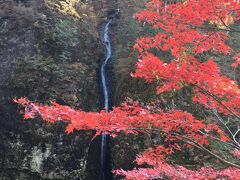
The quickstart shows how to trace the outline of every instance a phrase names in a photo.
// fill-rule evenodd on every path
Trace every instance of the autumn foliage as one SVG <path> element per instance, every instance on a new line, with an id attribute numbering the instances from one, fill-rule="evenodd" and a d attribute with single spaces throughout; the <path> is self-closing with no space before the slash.
<path id="1" fill-rule="evenodd" d="M 140 59 L 137 65 L 137 69 L 133 76 L 143 78 L 148 82 L 154 81 L 158 83 L 157 93 L 161 93 L 167 91 L 178 90 L 186 86 L 193 86 L 194 94 L 193 101 L 202 104 L 208 108 L 217 108 L 221 113 L 229 114 L 228 110 L 220 104 L 215 102 L 212 98 L 207 97 L 202 91 L 206 91 L 216 96 L 226 105 L 232 108 L 235 113 L 239 114 L 240 100 L 239 91 L 237 83 L 224 76 L 222 76 L 216 63 L 211 58 L 204 62 L 200 62 L 196 57 L 204 52 L 228 54 L 232 53 L 231 48 L 224 43 L 228 36 L 227 32 L 231 30 L 229 26 L 239 18 L 239 14 L 233 10 L 239 10 L 239 3 L 233 0 L 229 1 L 222 0 L 222 1 L 213 0 L 209 1 L 205 0 L 192 0 L 164 6 L 164 1 L 155 0 L 147 4 L 147 10 L 137 14 L 136 17 L 139 21 L 144 21 L 150 24 L 154 29 L 159 30 L 155 36 L 151 37 L 146 36 L 137 40 L 137 44 L 133 47 L 141 54 Z M 173 57 L 171 63 L 166 63 L 150 51 L 154 49 L 165 51 L 170 51 Z M 239 54 L 234 57 L 236 62 L 232 65 L 236 67 L 239 62 Z"/>
<path id="2" fill-rule="evenodd" d="M 224 115 L 233 116 L 239 121 L 240 109 L 240 91 L 236 82 L 221 74 L 218 66 L 213 59 L 198 59 L 204 51 L 214 54 L 227 54 L 232 55 L 234 62 L 232 66 L 236 69 L 239 63 L 239 53 L 235 53 L 225 42 L 228 38 L 228 32 L 233 31 L 237 31 L 230 26 L 235 22 L 239 20 L 240 14 L 240 6 L 237 0 L 185 0 L 170 4 L 160 0 L 152 0 L 146 4 L 146 9 L 135 15 L 136 19 L 149 25 L 156 31 L 155 35 L 142 37 L 137 40 L 133 50 L 138 51 L 138 61 L 136 65 L 136 69 L 132 76 L 136 78 L 141 78 L 145 79 L 147 83 L 155 83 L 157 88 L 156 93 L 160 95 L 166 93 L 177 91 L 183 88 L 189 88 L 192 92 L 191 98 L 193 103 L 202 105 L 208 109 L 213 109 Z M 14 100 L 25 107 L 24 114 L 24 119 L 34 118 L 36 115 L 40 115 L 43 120 L 52 123 L 59 121 L 65 121 L 69 123 L 66 129 L 66 133 L 70 133 L 74 130 L 95 130 L 97 135 L 104 133 L 108 134 L 114 137 L 120 132 L 131 133 L 137 135 L 141 133 L 156 134 L 161 136 L 162 142 L 154 145 L 137 156 L 136 162 L 139 166 L 148 164 L 148 168 L 137 168 L 131 171 L 119 170 L 113 171 L 118 175 L 125 176 L 126 179 L 159 179 L 167 177 L 173 179 L 214 179 L 222 177 L 230 179 L 236 179 L 240 178 L 240 165 L 234 164 L 220 157 L 208 149 L 209 143 L 214 140 L 233 144 L 234 148 L 233 155 L 239 159 L 239 144 L 232 142 L 232 137 L 223 130 L 219 124 L 194 117 L 191 113 L 176 109 L 172 109 L 167 111 L 159 108 L 155 102 L 150 105 L 142 104 L 136 101 L 129 100 L 116 107 L 110 112 L 103 111 L 99 112 L 85 112 L 81 110 L 76 110 L 70 107 L 60 105 L 54 102 L 50 105 L 44 105 L 30 102 L 26 97 Z M 211 167 L 203 167 L 198 170 L 190 170 L 182 166 L 170 164 L 166 159 L 166 157 L 176 152 L 180 152 L 185 149 L 192 149 L 197 148 L 208 153 L 214 157 L 229 165 L 229 167 L 221 170 L 216 170 Z M 166 52 L 170 54 L 172 59 L 167 61 L 158 56 L 156 52 Z"/>

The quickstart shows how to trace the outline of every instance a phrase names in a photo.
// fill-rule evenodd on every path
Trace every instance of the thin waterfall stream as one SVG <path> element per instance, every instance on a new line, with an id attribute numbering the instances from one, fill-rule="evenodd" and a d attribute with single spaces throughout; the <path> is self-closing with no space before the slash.
<path id="1" fill-rule="evenodd" d="M 110 106 L 109 99 L 109 90 L 107 82 L 107 76 L 106 69 L 109 59 L 110 61 L 112 51 L 111 48 L 111 44 L 109 36 L 109 27 L 112 21 L 112 19 L 110 19 L 107 23 L 104 28 L 103 35 L 103 43 L 105 47 L 105 59 L 102 64 L 101 67 L 101 81 L 104 98 L 104 107 L 106 111 L 109 111 Z M 103 134 L 102 133 L 101 140 L 101 155 L 100 159 L 101 163 L 101 180 L 106 180 L 106 151 L 107 139 L 107 135 Z"/>

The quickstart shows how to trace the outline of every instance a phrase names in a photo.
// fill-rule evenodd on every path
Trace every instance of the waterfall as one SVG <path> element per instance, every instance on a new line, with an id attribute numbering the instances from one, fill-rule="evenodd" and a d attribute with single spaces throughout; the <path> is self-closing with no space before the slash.
<path id="1" fill-rule="evenodd" d="M 101 77 L 103 90 L 104 96 L 104 107 L 106 111 L 109 111 L 109 94 L 106 79 L 106 67 L 109 60 L 111 56 L 111 45 L 108 32 L 109 30 L 109 26 L 112 21 L 113 20 L 109 20 L 107 24 L 105 25 L 103 37 L 103 42 L 106 50 L 105 59 L 101 66 Z"/>
<path id="2" fill-rule="evenodd" d="M 111 18 L 107 23 L 104 28 L 103 37 L 103 43 L 105 47 L 106 51 L 105 52 L 105 59 L 102 64 L 101 67 L 101 81 L 103 90 L 104 100 L 104 107 L 106 111 L 109 111 L 109 90 L 107 84 L 107 78 L 106 67 L 108 62 L 111 57 L 111 44 L 109 36 L 109 25 L 111 24 L 112 20 Z M 107 135 L 103 134 L 101 138 L 101 160 L 100 158 L 101 164 L 101 180 L 105 180 L 106 179 L 105 174 L 105 168 L 106 164 L 105 160 L 106 156 L 106 145 Z"/>

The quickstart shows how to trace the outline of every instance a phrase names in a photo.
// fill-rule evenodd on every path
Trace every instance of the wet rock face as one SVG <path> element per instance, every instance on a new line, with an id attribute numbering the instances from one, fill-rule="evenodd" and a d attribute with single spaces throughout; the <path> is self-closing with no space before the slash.
<path id="1" fill-rule="evenodd" d="M 63 13 L 58 10 L 58 1 L 44 1 L 24 0 L 14 1 L 6 0 L 0 2 L 0 117 L 0 179 L 77 179 L 85 179 L 88 173 L 87 166 L 88 153 L 91 141 L 92 132 L 77 132 L 71 135 L 64 134 L 66 124 L 60 123 L 53 125 L 46 124 L 37 119 L 33 121 L 24 122 L 19 114 L 19 108 L 11 101 L 15 97 L 27 96 L 32 100 L 43 102 L 47 102 L 54 100 L 62 104 L 70 105 L 87 110 L 97 110 L 99 106 L 99 101 L 96 70 L 101 52 L 95 49 L 101 49 L 97 29 L 95 31 L 87 27 L 97 27 L 100 22 L 93 15 L 93 9 L 91 13 L 92 20 L 87 25 L 85 20 Z M 83 3 L 79 4 L 76 2 L 76 12 L 88 4 Z M 64 44 L 59 43 L 61 38 L 65 38 L 70 40 Z M 65 31 L 66 25 L 69 25 L 69 31 Z M 79 29 L 82 31 L 74 32 Z M 95 179 L 88 175 L 89 178 Z"/>
<path id="2" fill-rule="evenodd" d="M 81 133 L 75 134 L 72 136 L 67 136 L 63 134 L 56 134 L 55 130 L 48 130 L 48 134 L 46 136 L 46 130 L 42 130 L 45 135 L 43 136 L 37 135 L 33 133 L 28 132 L 23 135 L 23 133 L 16 134 L 15 132 L 3 132 L 2 141 L 6 143 L 1 146 L 1 168 L 0 175 L 1 179 L 47 179 L 63 179 L 65 178 L 72 179 L 76 178 L 85 179 L 87 172 L 86 170 L 88 150 L 90 140 L 88 137 L 92 134 Z M 60 127 L 55 126 L 56 129 Z M 38 130 L 42 128 L 39 128 L 35 130 Z"/>

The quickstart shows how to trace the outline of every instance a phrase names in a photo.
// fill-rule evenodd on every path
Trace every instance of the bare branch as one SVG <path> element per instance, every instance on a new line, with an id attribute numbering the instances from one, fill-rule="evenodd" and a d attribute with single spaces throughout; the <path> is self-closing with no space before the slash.
<path id="1" fill-rule="evenodd" d="M 208 153 L 219 160 L 231 166 L 238 168 L 240 168 L 240 165 L 233 163 L 222 158 L 208 149 L 201 145 L 200 145 L 194 141 L 190 139 L 183 136 L 180 136 L 186 139 L 192 143 L 188 143 L 188 142 L 183 140 L 183 141 L 191 145 L 193 145 L 193 146 L 198 148 Z"/>
<path id="2" fill-rule="evenodd" d="M 230 134 L 231 135 L 234 142 L 238 147 L 240 147 L 240 143 L 236 140 L 236 136 L 240 131 L 239 127 L 238 129 L 234 134 L 232 131 L 227 125 L 228 124 L 224 122 L 224 121 L 220 116 L 216 110 L 214 108 L 213 112 L 214 114 L 217 118 L 220 123 L 221 121 L 221 123 L 226 129 Z"/>
<path id="3" fill-rule="evenodd" d="M 235 148 L 240 150 L 240 147 L 230 142 L 224 142 L 220 139 L 216 137 L 210 135 L 201 131 L 199 131 L 200 133 L 207 136 L 220 142 L 231 146 Z"/>
<path id="4" fill-rule="evenodd" d="M 236 117 L 238 120 L 239 122 L 240 120 L 240 116 L 236 114 L 233 110 L 228 107 L 228 106 L 221 102 L 222 101 L 217 98 L 219 97 L 216 97 L 216 96 L 212 94 L 208 91 L 202 88 L 196 84 L 193 84 L 193 86 L 197 87 L 201 92 L 209 96 L 210 96 L 215 100 L 221 105 L 225 108 L 231 113 L 232 113 L 232 115 Z"/>
<path id="5" fill-rule="evenodd" d="M 237 168 L 240 168 L 240 165 L 233 163 L 224 159 L 218 155 L 214 153 L 208 149 L 201 145 L 189 138 L 184 136 L 177 133 L 171 133 L 171 135 L 173 135 L 177 137 L 177 136 L 182 138 L 182 141 L 189 144 L 195 146 L 193 147 L 197 147 L 197 148 L 206 152 L 211 155 L 217 159 L 218 159 L 226 164 L 231 165 L 229 166 L 233 166 Z M 146 128 L 133 128 L 130 130 L 136 130 L 142 132 L 148 131 L 151 130 L 153 134 L 154 133 L 158 133 L 156 134 L 163 133 L 160 129 L 152 128 L 154 129 L 150 128 L 152 129 Z"/>

